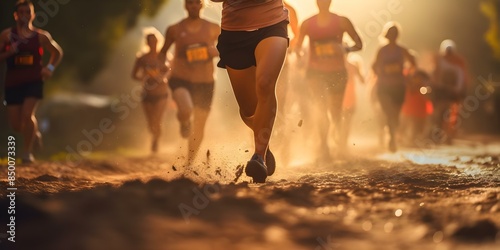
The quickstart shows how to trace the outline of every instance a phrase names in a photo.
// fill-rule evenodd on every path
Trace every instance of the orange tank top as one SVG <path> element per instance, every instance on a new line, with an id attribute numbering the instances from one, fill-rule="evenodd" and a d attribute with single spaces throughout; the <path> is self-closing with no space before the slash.
<path id="1" fill-rule="evenodd" d="M 310 43 L 309 62 L 308 68 L 312 69 L 330 72 L 332 71 L 345 70 L 344 63 L 344 58 L 345 52 L 342 45 L 343 31 L 340 26 L 341 17 L 333 13 L 330 13 L 329 23 L 321 27 L 318 23 L 318 15 L 316 15 L 307 20 L 308 26 L 308 34 Z"/>
<path id="2" fill-rule="evenodd" d="M 175 58 L 182 58 L 186 59 L 188 63 L 212 63 L 211 58 L 208 47 L 213 43 L 210 31 L 210 22 L 204 21 L 202 26 L 198 32 L 194 33 L 188 31 L 183 22 L 179 23 L 180 27 L 178 34 L 176 36 Z"/>
<path id="3" fill-rule="evenodd" d="M 17 28 L 13 27 L 11 31 L 11 36 L 10 40 L 6 45 L 5 50 L 9 50 L 9 46 L 14 42 L 18 43 L 18 52 L 6 59 L 7 70 L 5 80 L 5 86 L 8 87 L 19 86 L 27 83 L 42 82 L 42 78 L 41 71 L 43 67 L 42 64 L 43 49 L 39 41 L 39 33 L 35 32 L 32 32 L 33 36 L 26 38 L 21 38 L 18 34 Z"/>

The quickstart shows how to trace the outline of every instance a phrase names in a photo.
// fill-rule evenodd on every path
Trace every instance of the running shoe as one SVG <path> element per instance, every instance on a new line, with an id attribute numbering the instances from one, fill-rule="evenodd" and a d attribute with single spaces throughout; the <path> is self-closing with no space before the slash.
<path id="1" fill-rule="evenodd" d="M 267 176 L 270 176 L 274 174 L 276 166 L 276 161 L 274 156 L 268 147 L 266 154 L 266 158 L 265 163 L 267 167 Z"/>
<path id="2" fill-rule="evenodd" d="M 34 158 L 33 154 L 30 153 L 26 154 L 27 153 L 23 154 L 22 158 L 21 160 L 22 164 L 31 164 L 36 162 L 35 158 Z"/>
<path id="3" fill-rule="evenodd" d="M 254 183 L 264 183 L 266 179 L 268 174 L 267 168 L 261 156 L 257 154 L 254 154 L 251 159 L 252 160 L 248 161 L 245 170 L 246 175 L 252 177 Z"/>

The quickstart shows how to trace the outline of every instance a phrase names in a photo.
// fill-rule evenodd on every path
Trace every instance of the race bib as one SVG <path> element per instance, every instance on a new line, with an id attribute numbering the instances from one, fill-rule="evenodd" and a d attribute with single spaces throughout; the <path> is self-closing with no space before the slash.
<path id="1" fill-rule="evenodd" d="M 14 61 L 15 65 L 20 66 L 30 66 L 34 64 L 34 60 L 33 55 L 29 54 L 24 54 L 26 55 L 16 55 Z"/>
<path id="2" fill-rule="evenodd" d="M 340 51 L 338 51 L 338 44 L 332 41 L 327 41 L 329 42 L 316 42 L 314 45 L 314 51 L 316 56 L 322 58 L 328 58 L 335 57 L 339 55 L 340 55 Z"/>
<path id="3" fill-rule="evenodd" d="M 189 63 L 204 62 L 208 60 L 209 58 L 208 48 L 206 45 L 200 44 L 194 44 L 187 47 L 186 54 L 187 60 Z"/>
<path id="4" fill-rule="evenodd" d="M 402 73 L 402 65 L 399 63 L 391 63 L 393 64 L 388 64 L 384 66 L 384 73 L 389 75 L 400 74 Z"/>
<path id="5" fill-rule="evenodd" d="M 160 74 L 157 69 L 146 68 L 145 70 L 147 75 L 151 78 L 155 78 L 160 77 Z"/>

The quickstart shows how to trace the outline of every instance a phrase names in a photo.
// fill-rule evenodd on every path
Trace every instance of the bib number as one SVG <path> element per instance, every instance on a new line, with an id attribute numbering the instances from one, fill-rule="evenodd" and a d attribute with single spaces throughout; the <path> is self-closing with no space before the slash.
<path id="1" fill-rule="evenodd" d="M 320 58 L 329 58 L 336 57 L 340 55 L 340 52 L 338 48 L 338 45 L 332 41 L 328 41 L 330 42 L 316 42 L 314 45 L 314 51 L 316 56 Z"/>
<path id="2" fill-rule="evenodd" d="M 189 63 L 204 62 L 208 60 L 209 58 L 208 47 L 204 45 L 200 44 L 189 45 L 186 51 L 187 60 Z"/>
<path id="3" fill-rule="evenodd" d="M 26 55 L 19 55 L 15 56 L 14 62 L 16 66 L 30 66 L 34 64 L 34 60 L 33 55 L 29 55 L 30 54 Z"/>
<path id="4" fill-rule="evenodd" d="M 402 72 L 402 66 L 398 63 L 394 63 L 392 64 L 388 64 L 384 66 L 384 73 L 390 75 L 401 74 Z"/>

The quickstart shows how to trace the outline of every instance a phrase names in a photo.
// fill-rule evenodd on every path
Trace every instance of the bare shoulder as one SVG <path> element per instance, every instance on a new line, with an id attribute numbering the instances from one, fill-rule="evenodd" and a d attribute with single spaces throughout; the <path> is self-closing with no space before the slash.
<path id="1" fill-rule="evenodd" d="M 168 35 L 166 36 L 171 35 L 175 34 L 178 30 L 180 26 L 180 24 L 182 21 L 179 22 L 174 24 L 173 24 L 167 27 L 166 34 Z"/>
<path id="2" fill-rule="evenodd" d="M 170 30 L 175 31 L 179 29 L 181 25 L 181 23 L 184 21 L 180 21 L 176 23 L 169 26 L 168 27 L 167 29 Z"/>
<path id="3" fill-rule="evenodd" d="M 210 31 L 212 35 L 217 36 L 220 34 L 221 30 L 220 26 L 217 24 L 213 22 L 206 20 L 204 21 L 209 25 Z"/>
<path id="4" fill-rule="evenodd" d="M 310 17 L 304 20 L 301 26 L 302 29 L 307 29 L 308 26 L 309 28 L 310 23 L 314 21 L 312 20 L 317 16 L 314 16 Z"/>
<path id="5" fill-rule="evenodd" d="M 343 25 L 350 25 L 352 24 L 350 19 L 344 16 L 338 15 L 340 22 Z"/>
<path id="6" fill-rule="evenodd" d="M 400 45 L 398 45 L 399 49 L 404 53 L 409 55 L 410 53 L 409 49 L 404 46 Z"/>
<path id="7" fill-rule="evenodd" d="M 388 45 L 384 45 L 384 46 L 379 47 L 378 52 L 378 54 L 383 55 L 385 55 L 386 54 L 388 49 Z"/>
<path id="8" fill-rule="evenodd" d="M 51 35 L 48 31 L 42 29 L 38 29 L 38 28 L 34 30 L 37 34 L 38 33 L 41 40 L 45 41 L 50 40 L 48 41 L 52 40 L 52 36 Z"/>
<path id="9" fill-rule="evenodd" d="M 142 64 L 145 59 L 145 55 L 140 54 L 136 56 L 136 63 L 138 64 Z"/>
<path id="10" fill-rule="evenodd" d="M 311 22 L 312 22 L 312 20 L 317 16 L 315 15 L 310 17 L 309 17 L 303 21 L 303 24 L 307 24 Z"/>

